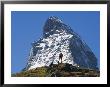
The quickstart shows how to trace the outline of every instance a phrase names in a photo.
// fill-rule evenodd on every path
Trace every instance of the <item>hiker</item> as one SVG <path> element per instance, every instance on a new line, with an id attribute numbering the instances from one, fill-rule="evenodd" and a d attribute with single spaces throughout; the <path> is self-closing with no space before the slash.
<path id="1" fill-rule="evenodd" d="M 60 59 L 62 64 L 62 59 L 63 55 L 61 52 L 59 55 L 59 60 L 60 62 Z"/>

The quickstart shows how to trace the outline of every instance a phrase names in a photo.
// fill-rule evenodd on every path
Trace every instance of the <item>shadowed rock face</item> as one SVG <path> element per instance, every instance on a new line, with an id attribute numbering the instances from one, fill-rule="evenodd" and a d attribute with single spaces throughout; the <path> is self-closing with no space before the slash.
<path id="1" fill-rule="evenodd" d="M 39 40 L 32 43 L 32 47 L 30 52 L 29 59 L 27 65 L 25 69 L 28 70 L 32 69 L 37 67 L 48 66 L 52 63 L 55 64 L 59 64 L 57 63 L 62 61 L 59 61 L 59 54 L 61 53 L 63 54 L 62 63 L 66 63 L 71 64 L 74 66 L 84 67 L 85 68 L 96 69 L 97 64 L 97 60 L 94 54 L 84 41 L 80 38 L 80 36 L 71 29 L 71 27 L 65 24 L 57 17 L 51 16 L 53 17 L 49 17 L 46 22 L 43 29 L 43 37 L 39 39 Z"/>

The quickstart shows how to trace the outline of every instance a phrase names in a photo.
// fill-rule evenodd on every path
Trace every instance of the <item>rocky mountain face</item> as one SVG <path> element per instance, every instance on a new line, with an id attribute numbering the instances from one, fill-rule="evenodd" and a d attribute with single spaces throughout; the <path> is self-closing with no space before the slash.
<path id="1" fill-rule="evenodd" d="M 32 43 L 32 47 L 30 51 L 29 59 L 26 68 L 25 66 L 25 70 L 28 70 L 33 69 L 38 67 L 49 66 L 52 64 L 57 64 L 61 62 L 61 60 L 59 60 L 59 54 L 62 53 L 63 55 L 62 59 L 62 63 L 72 64 L 73 66 L 85 68 L 92 69 L 96 69 L 97 67 L 97 59 L 94 54 L 85 42 L 81 39 L 79 35 L 72 30 L 72 28 L 64 23 L 57 17 L 51 16 L 53 17 L 49 17 L 45 23 L 44 27 L 43 28 L 43 36 L 39 40 Z"/>

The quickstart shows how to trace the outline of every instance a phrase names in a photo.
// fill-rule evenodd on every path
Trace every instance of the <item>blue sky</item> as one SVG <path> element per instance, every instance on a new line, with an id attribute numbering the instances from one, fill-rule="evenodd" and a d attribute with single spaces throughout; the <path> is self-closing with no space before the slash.
<path id="1" fill-rule="evenodd" d="M 12 39 L 11 44 L 11 52 L 12 50 L 11 59 L 11 72 L 13 73 L 20 72 L 26 65 L 28 58 L 31 46 L 31 43 L 36 40 L 38 40 L 41 36 L 42 38 L 43 28 L 44 24 L 48 17 L 52 16 L 56 16 L 60 18 L 63 22 L 67 24 L 77 33 L 78 33 L 91 49 L 96 56 L 98 60 L 98 65 L 99 67 L 100 53 L 100 12 L 96 11 L 58 11 L 38 11 L 12 11 L 11 14 L 11 34 L 12 32 L 11 39 Z"/>

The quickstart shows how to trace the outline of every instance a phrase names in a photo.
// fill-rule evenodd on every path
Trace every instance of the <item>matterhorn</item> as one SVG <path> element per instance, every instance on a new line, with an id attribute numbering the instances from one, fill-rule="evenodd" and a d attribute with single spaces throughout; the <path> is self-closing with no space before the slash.
<path id="1" fill-rule="evenodd" d="M 38 68 L 36 67 L 50 66 L 50 64 L 67 63 L 72 65 L 73 66 L 79 67 L 81 68 L 96 69 L 97 67 L 97 59 L 92 51 L 85 42 L 86 41 L 82 40 L 80 36 L 75 32 L 73 30 L 70 26 L 66 24 L 61 20 L 58 17 L 54 16 L 50 16 L 46 21 L 43 28 L 43 35 L 40 39 L 35 41 L 32 43 L 32 47 L 30 51 L 28 61 L 26 66 L 25 69 L 28 70 Z M 59 55 L 61 54 L 63 55 L 62 60 L 59 60 Z"/>

